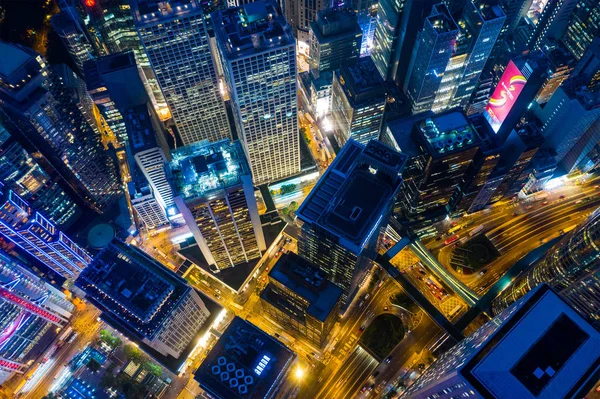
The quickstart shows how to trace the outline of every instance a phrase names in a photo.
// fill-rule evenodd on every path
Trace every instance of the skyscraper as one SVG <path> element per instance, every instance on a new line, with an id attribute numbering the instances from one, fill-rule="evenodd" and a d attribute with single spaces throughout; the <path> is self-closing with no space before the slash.
<path id="1" fill-rule="evenodd" d="M 69 186 L 63 182 L 55 171 L 48 173 L 32 155 L 12 136 L 0 124 L 0 180 L 9 188 L 43 214 L 52 222 L 62 228 L 67 227 L 74 223 L 82 213 L 79 204 L 74 198 L 73 193 L 64 191 Z"/>
<path id="2" fill-rule="evenodd" d="M 401 184 L 400 174 L 406 160 L 405 156 L 374 140 L 364 146 L 353 140 L 349 140 L 297 211 L 297 216 L 303 223 L 301 237 L 298 242 L 299 255 L 308 260 L 318 267 L 327 275 L 327 279 L 343 289 L 343 302 L 347 305 L 354 296 L 358 285 L 375 256 L 380 232 L 387 226 L 392 207 Z"/>
<path id="3" fill-rule="evenodd" d="M 498 5 L 480 2 L 478 7 L 470 0 L 465 3 L 461 18 L 453 31 L 442 30 L 433 36 L 430 24 L 432 20 L 428 19 L 423 28 L 418 46 L 413 54 L 413 71 L 408 80 L 408 93 L 414 113 L 431 110 L 438 112 L 457 107 L 465 109 L 475 89 L 482 71 L 501 31 L 505 18 L 504 12 Z M 432 14 L 440 13 L 449 24 L 452 17 L 446 12 L 441 12 L 442 5 L 436 5 Z M 437 47 L 431 47 L 433 42 L 446 45 L 435 52 Z M 420 96 L 416 95 L 419 85 L 423 90 Z M 429 62 L 429 69 L 423 69 L 425 62 Z M 451 42 L 445 42 L 444 38 L 450 38 Z M 443 64 L 448 54 L 447 64 Z M 438 23 L 438 30 L 442 27 Z"/>
<path id="4" fill-rule="evenodd" d="M 115 239 L 96 256 L 88 268 L 80 276 L 74 283 L 86 293 L 86 298 L 108 316 L 109 323 L 113 322 L 113 326 L 130 339 L 143 343 L 164 356 L 179 358 L 185 349 L 192 341 L 210 314 L 204 303 L 193 288 L 182 278 L 139 249 Z"/>
<path id="5" fill-rule="evenodd" d="M 194 237 L 208 265 L 216 271 L 254 260 L 260 257 L 266 248 L 250 173 L 243 151 L 239 142 L 230 143 L 227 139 L 216 143 L 200 143 L 174 151 L 171 166 L 176 194 L 175 201 Z"/>
<path id="6" fill-rule="evenodd" d="M 91 261 L 90 255 L 59 230 L 41 214 L 34 209 L 30 205 L 11 190 L 2 185 L 0 200 L 0 236 L 14 243 L 47 267 L 66 279 L 74 279 Z"/>
<path id="7" fill-rule="evenodd" d="M 542 123 L 542 132 L 546 140 L 544 146 L 553 149 L 555 153 L 555 158 L 564 172 L 568 173 L 577 165 L 579 157 L 583 158 L 600 138 L 600 131 L 590 136 L 582 144 L 580 141 L 600 118 L 600 92 L 582 91 L 576 81 L 568 81 L 558 88 L 543 109 L 537 109 L 536 114 Z M 582 147 L 575 152 L 571 152 L 579 142 Z M 588 151 L 583 150 L 585 146 L 589 146 Z"/>
<path id="8" fill-rule="evenodd" d="M 409 99 L 413 114 L 431 110 L 446 69 L 450 60 L 459 31 L 446 6 L 442 4 L 438 4 L 433 7 L 431 14 L 427 17 L 417 40 L 417 44 L 414 48 L 407 77 L 405 93 Z"/>
<path id="9" fill-rule="evenodd" d="M 214 63 L 212 58 L 207 30 L 201 6 L 198 0 L 135 0 L 131 4 L 135 25 L 172 115 L 183 144 L 186 145 L 203 140 L 217 141 L 231 136 L 224 103 L 219 90 L 219 84 Z"/>
<path id="10" fill-rule="evenodd" d="M 317 78 L 324 72 L 332 71 L 343 65 L 351 65 L 358 61 L 360 54 L 360 48 L 362 36 L 362 32 L 357 22 L 357 16 L 352 10 L 345 8 L 329 8 L 318 13 L 315 21 L 310 23 L 310 57 L 309 64 L 311 74 Z"/>
<path id="11" fill-rule="evenodd" d="M 600 359 L 600 334 L 545 284 L 495 317 L 437 359 L 402 395 L 402 399 L 449 398 L 501 398 L 511 397 L 523 399 L 546 398 L 580 398 L 586 395 L 597 382 L 598 366 Z"/>
<path id="12" fill-rule="evenodd" d="M 600 34 L 600 4 L 595 0 L 580 0 L 577 5 L 569 22 L 565 33 L 562 38 L 563 42 L 576 59 L 580 59 L 591 44 Z"/>
<path id="13" fill-rule="evenodd" d="M 0 337 L 0 383 L 4 383 L 12 373 L 23 373 L 41 354 L 55 330 L 66 326 L 74 309 L 74 305 L 66 299 L 64 294 L 16 262 L 5 253 L 0 251 L 0 330 L 4 332 Z M 42 340 L 47 335 L 46 342 Z"/>
<path id="14" fill-rule="evenodd" d="M 341 147 L 350 137 L 365 146 L 370 140 L 378 140 L 383 121 L 387 98 L 388 86 L 378 74 L 371 57 L 363 57 L 356 65 L 345 65 L 335 72 L 332 87 L 332 112 L 335 122 L 335 131 Z"/>
<path id="15" fill-rule="evenodd" d="M 548 75 L 542 86 L 536 95 L 535 100 L 537 104 L 546 104 L 554 93 L 570 75 L 575 65 L 573 56 L 568 52 L 560 42 L 558 42 L 551 45 L 547 45 L 545 52 L 549 62 L 548 67 Z"/>
<path id="16" fill-rule="evenodd" d="M 299 148 L 296 62 L 296 44 L 290 28 L 274 4 L 268 0 L 260 0 L 255 2 L 213 14 L 212 18 L 218 47 L 231 100 L 237 132 L 244 147 L 250 166 L 254 183 L 258 184 L 281 179 L 300 172 L 300 152 Z"/>
<path id="17" fill-rule="evenodd" d="M 377 19 L 378 1 L 374 0 L 352 0 L 351 4 L 347 4 L 352 7 L 357 14 L 358 19 L 358 23 L 362 31 L 362 36 L 360 50 L 360 56 L 363 57 L 371 54 L 373 43 Z"/>
<path id="18" fill-rule="evenodd" d="M 371 51 L 371 56 L 380 74 L 384 80 L 394 79 L 400 54 L 401 43 L 397 43 L 403 40 L 401 25 L 403 21 L 403 13 L 405 0 L 381 0 L 378 5 L 377 18 L 373 42 L 373 47 Z"/>
<path id="19" fill-rule="evenodd" d="M 285 18 L 292 28 L 294 35 L 299 43 L 303 43 L 304 45 L 308 45 L 310 39 L 309 36 L 309 25 L 316 19 L 317 13 L 330 7 L 335 6 L 332 2 L 332 0 L 284 0 L 281 2 L 285 2 Z"/>
<path id="20" fill-rule="evenodd" d="M 42 57 L 34 51 L 18 45 L 0 43 L 0 51 L 7 56 L 0 70 L 0 119 L 7 130 L 19 140 L 33 146 L 40 153 L 44 160 L 62 176 L 69 185 L 90 208 L 101 212 L 114 202 L 121 193 L 120 179 L 115 162 L 101 144 L 99 134 L 88 121 L 89 115 L 84 115 L 85 108 L 92 103 L 85 91 L 79 91 L 80 99 L 74 98 L 74 87 L 69 87 L 65 77 L 69 77 L 82 87 L 82 83 L 68 68 L 54 69 L 50 68 Z M 62 77 L 61 72 L 67 72 L 68 76 Z"/>
<path id="21" fill-rule="evenodd" d="M 51 22 L 55 32 L 57 33 L 79 71 L 83 72 L 83 64 L 87 61 L 95 58 L 100 55 L 99 50 L 85 26 L 77 10 L 73 7 L 64 7 L 60 13 L 56 14 L 51 17 Z"/>
<path id="22" fill-rule="evenodd" d="M 269 283 L 260 295 L 262 307 L 265 313 L 274 320 L 289 329 L 293 333 L 298 333 L 312 343 L 320 347 L 324 345 L 338 317 L 342 295 L 342 289 L 328 281 L 325 274 L 309 262 L 290 251 L 279 258 L 269 274 Z"/>
<path id="23" fill-rule="evenodd" d="M 531 50 L 538 50 L 543 48 L 544 43 L 547 38 L 558 40 L 563 36 L 567 29 L 570 20 L 579 0 L 549 0 L 546 2 L 540 2 L 541 9 L 540 14 L 535 16 L 531 21 L 533 28 L 527 38 L 526 49 Z"/>
<path id="24" fill-rule="evenodd" d="M 599 248 L 600 234 L 600 210 L 596 209 L 585 221 L 566 235 L 546 253 L 543 258 L 515 280 L 493 303 L 493 313 L 498 313 L 527 293 L 542 283 L 547 283 L 554 288 L 559 295 L 576 309 L 584 318 L 588 318 L 597 329 L 600 324 L 600 277 L 599 273 L 600 265 L 600 252 Z"/>

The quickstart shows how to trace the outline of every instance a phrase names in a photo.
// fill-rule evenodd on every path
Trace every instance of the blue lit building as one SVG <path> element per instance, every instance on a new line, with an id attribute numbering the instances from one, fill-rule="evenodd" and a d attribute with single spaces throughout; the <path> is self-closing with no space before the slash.
<path id="1" fill-rule="evenodd" d="M 173 186 L 176 194 L 175 201 L 194 237 L 208 265 L 215 271 L 258 259 L 266 249 L 265 241 L 262 229 L 249 168 L 240 143 L 223 140 L 215 143 L 200 143 L 182 148 L 172 153 L 173 158 L 170 165 L 173 177 Z"/>
<path id="2" fill-rule="evenodd" d="M 394 79 L 400 56 L 400 48 L 403 37 L 401 37 L 402 31 L 401 26 L 405 0 L 381 0 L 378 5 L 377 18 L 373 42 L 373 47 L 371 51 L 371 55 L 379 73 L 384 80 Z M 413 1 L 409 0 L 409 4 Z"/>
<path id="3" fill-rule="evenodd" d="M 23 373 L 40 354 L 45 348 L 49 340 L 43 338 L 48 335 L 51 340 L 56 328 L 62 328 L 66 326 L 74 309 L 74 305 L 66 299 L 64 294 L 16 262 L 5 253 L 0 251 L 0 332 L 0 383 L 4 382 L 12 373 Z"/>
<path id="4" fill-rule="evenodd" d="M 376 253 L 380 232 L 387 226 L 392 207 L 401 185 L 401 173 L 407 158 L 378 141 L 372 140 L 365 146 L 353 140 L 349 140 L 297 211 L 297 216 L 303 223 L 301 237 L 298 242 L 299 255 L 308 260 L 324 272 L 328 280 L 339 286 L 343 291 L 343 300 L 347 305 L 355 294 L 360 281 L 370 267 Z"/>
<path id="5" fill-rule="evenodd" d="M 103 212 L 121 195 L 122 189 L 115 161 L 102 146 L 98 132 L 90 119 L 89 111 L 93 105 L 85 90 L 80 90 L 84 83 L 66 66 L 49 67 L 43 57 L 32 50 L 19 45 L 0 43 L 0 53 L 6 55 L 0 69 L 0 121 L 8 131 L 24 145 L 33 146 L 47 165 L 56 171 L 87 206 L 97 212 Z"/>
<path id="6" fill-rule="evenodd" d="M 195 380 L 199 383 L 201 388 L 216 399 L 271 399 L 275 398 L 288 373 L 291 369 L 296 356 L 292 351 L 254 325 L 236 316 L 213 347 L 195 373 Z"/>
<path id="7" fill-rule="evenodd" d="M 67 279 L 74 279 L 92 261 L 88 253 L 76 244 L 53 224 L 7 187 L 1 186 L 0 205 L 0 236 L 12 242 L 58 274 Z"/>
<path id="8" fill-rule="evenodd" d="M 76 200 L 76 196 L 68 189 L 68 185 L 60 183 L 60 179 L 55 173 L 49 174 L 40 164 L 4 127 L 0 124 L 0 180 L 10 189 L 30 204 L 35 209 L 47 216 L 50 221 L 63 228 L 67 227 L 73 224 L 81 214 L 81 208 Z"/>
<path id="9" fill-rule="evenodd" d="M 86 298 L 102 311 L 110 324 L 131 339 L 144 343 L 164 356 L 171 356 L 177 359 L 190 344 L 210 314 L 203 301 L 196 292 L 187 282 L 165 267 L 159 262 L 139 249 L 115 239 L 96 256 L 91 264 L 80 275 L 74 283 L 86 293 Z"/>

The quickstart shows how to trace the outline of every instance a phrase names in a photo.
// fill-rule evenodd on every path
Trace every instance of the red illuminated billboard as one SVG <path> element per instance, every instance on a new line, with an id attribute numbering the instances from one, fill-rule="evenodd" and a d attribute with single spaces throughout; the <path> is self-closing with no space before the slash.
<path id="1" fill-rule="evenodd" d="M 527 81 L 515 64 L 511 60 L 505 70 L 500 81 L 496 87 L 494 92 L 490 99 L 486 109 L 485 116 L 496 134 L 497 133 L 517 99 Z"/>

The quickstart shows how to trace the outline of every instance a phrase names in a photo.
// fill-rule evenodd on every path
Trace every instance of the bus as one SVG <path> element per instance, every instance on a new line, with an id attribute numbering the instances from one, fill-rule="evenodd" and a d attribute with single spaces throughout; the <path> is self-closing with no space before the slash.
<path id="1" fill-rule="evenodd" d="M 67 336 L 69 336 L 73 330 L 74 329 L 70 326 L 64 330 L 61 334 L 58 339 L 58 341 L 64 341 Z"/>
<path id="2" fill-rule="evenodd" d="M 463 226 L 459 224 L 453 227 L 448 230 L 448 234 L 452 234 L 457 231 L 461 229 Z"/>
<path id="3" fill-rule="evenodd" d="M 455 242 L 459 239 L 459 235 L 454 235 L 452 236 L 446 240 L 445 240 L 444 244 L 447 245 L 451 244 Z"/>
<path id="4" fill-rule="evenodd" d="M 469 233 L 469 236 L 472 237 L 481 232 L 482 230 L 483 232 L 484 226 L 482 225 L 480 225 L 475 228 Z"/>

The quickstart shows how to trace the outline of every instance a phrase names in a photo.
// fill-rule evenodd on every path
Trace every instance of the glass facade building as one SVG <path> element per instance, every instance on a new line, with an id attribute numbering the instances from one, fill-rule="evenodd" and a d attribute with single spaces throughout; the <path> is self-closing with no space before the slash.
<path id="1" fill-rule="evenodd" d="M 102 146 L 98 131 L 90 120 L 89 113 L 93 105 L 91 100 L 83 88 L 84 84 L 71 70 L 64 66 L 49 67 L 44 59 L 34 51 L 18 45 L 0 43 L 0 51 L 11 61 L 0 68 L 0 120 L 6 129 L 19 140 L 33 146 L 41 155 L 46 163 L 56 170 L 65 180 L 72 190 L 93 210 L 102 212 L 114 202 L 122 192 L 118 171 L 114 160 Z"/>
<path id="2" fill-rule="evenodd" d="M 224 101 L 219 91 L 219 84 L 215 65 L 212 57 L 208 34 L 201 5 L 198 0 L 174 0 L 170 1 L 146 0 L 138 0 L 131 3 L 135 25 L 174 120 L 181 140 L 186 145 L 204 140 L 215 141 L 231 137 Z"/>
<path id="3" fill-rule="evenodd" d="M 296 42 L 289 26 L 274 4 L 268 0 L 261 0 L 243 6 L 212 14 L 217 44 L 231 101 L 237 132 L 245 150 L 255 184 L 277 181 L 300 172 L 300 150 L 299 146 L 296 57 Z"/>
<path id="4" fill-rule="evenodd" d="M 405 0 L 381 0 L 378 5 L 377 18 L 373 42 L 373 47 L 371 51 L 371 56 L 380 74 L 384 80 L 394 79 L 396 72 L 397 64 L 399 61 L 400 51 L 401 31 L 401 25 Z"/>
<path id="5" fill-rule="evenodd" d="M 595 38 L 598 38 L 600 34 L 600 4 L 595 0 L 580 0 L 575 9 L 562 40 L 565 45 L 578 61 L 582 57 Z"/>
<path id="6" fill-rule="evenodd" d="M 406 160 L 405 156 L 395 151 L 378 141 L 371 141 L 365 146 L 350 139 L 345 145 L 297 211 L 297 216 L 303 223 L 300 239 L 298 241 L 298 254 L 308 260 L 324 272 L 328 280 L 339 286 L 343 291 L 343 304 L 348 305 L 356 293 L 359 283 L 364 277 L 376 253 L 380 233 L 387 225 L 393 204 L 401 184 L 400 174 Z M 367 197 L 364 193 L 371 193 Z"/>
<path id="7" fill-rule="evenodd" d="M 52 223 L 11 190 L 2 185 L 1 189 L 0 218 L 0 235 L 18 246 L 47 267 L 67 279 L 74 279 L 91 261 L 90 255 L 63 233 Z"/>

